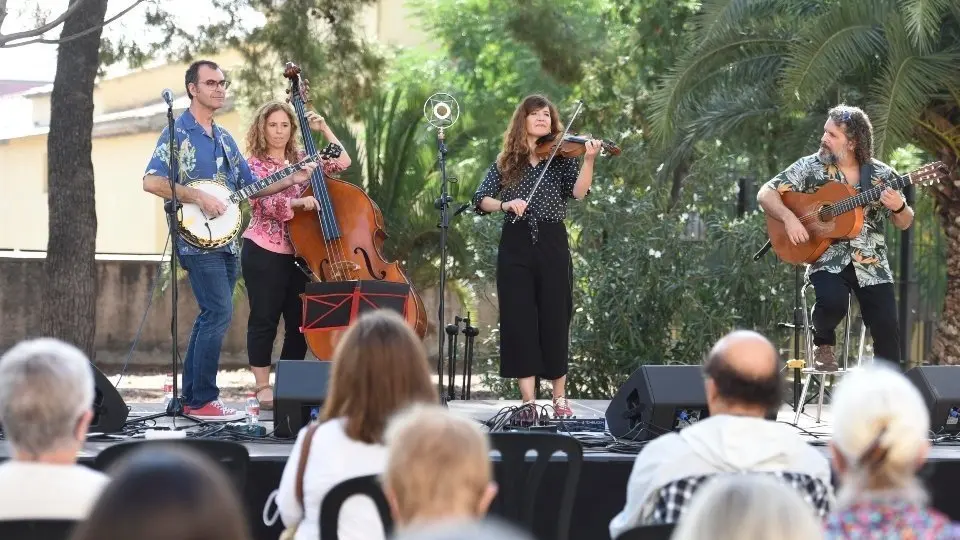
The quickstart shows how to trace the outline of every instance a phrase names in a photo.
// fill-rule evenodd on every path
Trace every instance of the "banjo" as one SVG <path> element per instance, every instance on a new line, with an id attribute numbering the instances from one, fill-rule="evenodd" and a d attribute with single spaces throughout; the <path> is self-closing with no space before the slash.
<path id="1" fill-rule="evenodd" d="M 232 193 L 223 182 L 209 179 L 199 179 L 184 184 L 212 195 L 225 202 L 227 207 L 223 214 L 217 217 L 208 217 L 197 203 L 183 203 L 179 215 L 179 232 L 184 241 L 193 246 L 203 249 L 215 249 L 231 243 L 240 231 L 243 219 L 239 204 L 274 183 L 304 168 L 306 164 L 313 162 L 319 163 L 321 158 L 335 159 L 341 154 L 342 148 L 338 145 L 331 143 L 319 153 L 308 157 L 297 163 L 290 165 Z"/>

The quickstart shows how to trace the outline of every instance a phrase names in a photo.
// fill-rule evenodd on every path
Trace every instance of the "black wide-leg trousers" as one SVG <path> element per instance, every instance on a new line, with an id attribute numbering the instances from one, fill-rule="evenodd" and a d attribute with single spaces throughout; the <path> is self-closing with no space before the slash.
<path id="1" fill-rule="evenodd" d="M 814 287 L 816 299 L 812 316 L 815 345 L 835 345 L 835 329 L 847 314 L 849 293 L 853 292 L 856 296 L 863 320 L 868 329 L 873 340 L 875 357 L 894 363 L 900 363 L 900 348 L 898 319 L 893 283 L 885 283 L 863 287 L 859 285 L 853 265 L 849 263 L 839 274 L 822 271 L 812 273 L 809 278 Z"/>
<path id="2" fill-rule="evenodd" d="M 567 374 L 569 349 L 569 331 L 572 314 L 572 264 L 565 225 L 561 222 L 538 222 L 539 235 L 537 243 L 533 243 L 529 225 L 522 220 L 515 223 L 505 223 L 502 230 L 497 259 L 497 285 L 500 320 L 500 376 L 506 378 L 521 378 L 537 376 L 543 379 L 555 380 Z"/>

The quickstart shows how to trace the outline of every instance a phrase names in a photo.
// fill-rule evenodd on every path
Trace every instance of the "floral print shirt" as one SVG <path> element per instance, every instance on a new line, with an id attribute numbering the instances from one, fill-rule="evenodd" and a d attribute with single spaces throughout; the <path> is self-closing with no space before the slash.
<path id="1" fill-rule="evenodd" d="M 836 539 L 844 539 L 857 540 L 861 539 L 934 540 L 960 539 L 960 525 L 951 522 L 947 516 L 932 508 L 925 508 L 905 501 L 870 501 L 855 504 L 843 510 L 828 515 L 825 525 L 825 538 L 829 540 Z"/>
<path id="2" fill-rule="evenodd" d="M 292 185 L 279 192 L 267 196 L 250 199 L 251 220 L 242 236 L 249 239 L 262 248 L 279 254 L 294 254 L 294 249 L 285 223 L 294 217 L 294 212 L 291 206 L 291 200 L 301 197 L 309 183 Z M 261 158 L 253 156 L 248 159 L 249 168 L 259 177 L 263 178 L 289 165 L 287 161 L 279 161 L 268 156 Z M 339 160 L 324 160 L 322 163 L 324 174 L 331 175 L 344 169 Z M 306 156 L 305 152 L 300 151 L 297 159 L 302 161 Z"/>
<path id="3" fill-rule="evenodd" d="M 197 121 L 188 108 L 174 122 L 174 151 L 178 156 L 179 172 L 178 183 L 185 184 L 198 179 L 209 179 L 222 183 L 232 192 L 258 180 L 251 171 L 232 136 L 224 129 L 214 122 L 212 128 L 212 136 L 207 134 L 205 130 Z M 170 178 L 169 142 L 169 129 L 164 127 L 145 171 L 145 175 L 153 175 Z M 223 247 L 211 250 L 206 250 L 195 247 L 176 237 L 177 252 L 181 255 L 193 255 L 216 252 L 238 253 L 237 243 L 233 242 Z"/>
<path id="4" fill-rule="evenodd" d="M 814 272 L 823 271 L 839 273 L 852 261 L 858 282 L 861 287 L 893 282 L 893 276 L 888 262 L 884 220 L 893 213 L 877 200 L 864 207 L 864 224 L 857 238 L 836 240 L 816 261 L 807 267 L 807 277 Z M 815 153 L 801 158 L 766 183 L 767 187 L 777 190 L 781 194 L 792 191 L 796 192 L 813 193 L 828 182 L 845 182 L 845 177 L 837 166 L 824 164 Z M 874 174 L 871 180 L 871 186 L 892 182 L 898 175 L 890 166 L 873 159 Z M 859 193 L 861 188 L 858 182 L 853 188 Z"/>

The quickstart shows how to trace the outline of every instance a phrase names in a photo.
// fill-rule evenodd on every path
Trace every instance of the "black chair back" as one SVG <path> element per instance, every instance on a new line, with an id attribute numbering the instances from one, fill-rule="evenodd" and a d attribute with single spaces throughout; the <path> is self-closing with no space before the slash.
<path id="1" fill-rule="evenodd" d="M 556 540 L 568 540 L 574 501 L 583 459 L 583 448 L 578 440 L 569 436 L 550 433 L 510 432 L 495 432 L 490 434 L 491 446 L 501 454 L 501 471 L 498 496 L 499 511 L 503 516 L 513 520 L 533 531 L 537 495 L 549 462 L 555 453 L 565 453 L 567 466 L 559 505 L 556 509 L 557 521 Z M 536 451 L 536 457 L 528 471 L 526 456 L 531 451 Z"/>
<path id="2" fill-rule="evenodd" d="M 221 465 L 239 491 L 244 492 L 250 460 L 249 453 L 246 447 L 238 442 L 208 439 L 188 439 L 164 439 L 127 442 L 109 446 L 99 453 L 94 460 L 94 467 L 101 471 L 105 471 L 119 460 L 132 451 L 143 449 L 167 446 L 185 448 L 201 453 Z"/>
<path id="3" fill-rule="evenodd" d="M 31 519 L 27 520 L 10 520 L 0 521 L 0 539 L 7 540 L 67 540 L 70 536 L 74 527 L 79 522 L 72 520 Z"/>
<path id="4" fill-rule="evenodd" d="M 615 540 L 670 540 L 676 524 L 670 523 L 668 524 L 648 525 L 635 527 L 620 534 Z"/>
<path id="5" fill-rule="evenodd" d="M 392 534 L 394 525 L 389 506 L 377 476 L 369 475 L 348 479 L 333 487 L 324 497 L 321 503 L 319 522 L 320 538 L 327 540 L 336 540 L 338 536 L 338 526 L 341 507 L 348 498 L 354 495 L 365 495 L 372 499 L 376 506 L 387 538 Z"/>

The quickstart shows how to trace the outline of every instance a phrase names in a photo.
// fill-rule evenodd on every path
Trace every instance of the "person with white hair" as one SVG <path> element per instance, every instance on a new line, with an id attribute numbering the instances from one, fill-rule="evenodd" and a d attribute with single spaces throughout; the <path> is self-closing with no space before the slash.
<path id="1" fill-rule="evenodd" d="M 109 480 L 103 473 L 77 464 L 77 455 L 85 440 L 88 427 L 92 419 L 95 384 L 88 358 L 76 347 L 56 339 L 42 338 L 20 342 L 0 357 L 0 422 L 13 457 L 0 466 L 0 520 L 43 519 L 84 520 Z"/>
<path id="2" fill-rule="evenodd" d="M 833 397 L 834 433 L 830 446 L 834 469 L 838 472 L 840 486 L 835 509 L 826 519 L 826 538 L 916 538 L 935 539 L 960 538 L 960 527 L 943 514 L 928 506 L 928 495 L 915 474 L 925 462 L 930 445 L 928 437 L 930 422 L 928 410 L 920 392 L 899 370 L 884 362 L 877 362 L 849 373 L 843 377 Z"/>
<path id="3" fill-rule="evenodd" d="M 802 540 L 817 540 L 824 537 L 821 523 L 796 490 L 767 475 L 752 473 L 721 474 L 708 481 L 692 502 L 689 509 L 679 522 L 670 540 L 729 540 L 752 539 Z"/>

